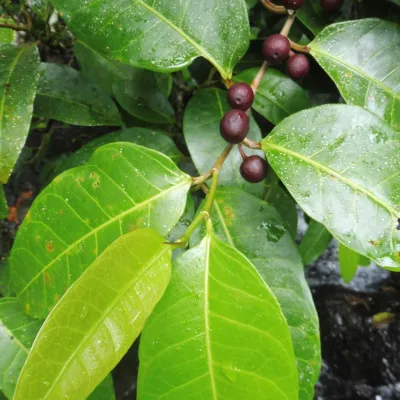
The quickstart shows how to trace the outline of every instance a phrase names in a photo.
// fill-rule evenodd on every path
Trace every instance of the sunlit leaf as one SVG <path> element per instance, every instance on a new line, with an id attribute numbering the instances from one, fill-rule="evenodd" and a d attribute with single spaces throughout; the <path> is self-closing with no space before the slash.
<path id="1" fill-rule="evenodd" d="M 249 41 L 249 24 L 245 2 L 241 0 L 204 0 L 200 3 L 189 0 L 176 1 L 164 0 L 155 2 L 151 0 L 119 0 L 88 1 L 78 0 L 52 0 L 54 5 L 61 13 L 67 24 L 81 41 L 109 56 L 125 63 L 152 70 L 169 71 L 180 69 L 189 64 L 198 56 L 203 56 L 215 66 L 224 78 L 229 78 L 235 64 L 246 51 Z"/>
<path id="2" fill-rule="evenodd" d="M 308 228 L 305 234 L 299 247 L 299 251 L 303 261 L 304 265 L 310 264 L 319 258 L 325 251 L 329 246 L 332 240 L 332 235 L 325 227 L 325 226 L 314 220 L 311 220 L 309 224 Z"/>
<path id="3" fill-rule="evenodd" d="M 157 230 L 160 234 L 165 235 L 175 226 L 182 214 L 185 206 L 186 196 L 191 183 L 190 177 L 179 170 L 173 162 L 162 154 L 143 147 L 127 143 L 113 143 L 99 148 L 86 165 L 67 171 L 58 177 L 37 197 L 19 230 L 9 260 L 9 277 L 11 290 L 18 295 L 25 306 L 27 312 L 35 316 L 45 317 L 65 291 L 100 254 L 115 240 L 123 234 L 142 227 L 151 227 Z"/>
<path id="4" fill-rule="evenodd" d="M 370 264 L 370 260 L 359 254 L 350 249 L 342 244 L 339 244 L 338 255 L 341 275 L 344 281 L 348 283 L 353 279 L 357 272 L 359 266 L 367 266 Z"/>
<path id="5" fill-rule="evenodd" d="M 257 91 L 253 107 L 254 109 L 268 120 L 274 124 L 278 124 L 281 120 L 294 113 L 302 110 L 311 107 L 311 103 L 307 96 L 306 91 L 290 78 L 277 70 L 269 68 L 266 73 Z M 258 72 L 258 68 L 253 68 L 240 73 L 233 81 L 245 82 L 250 84 Z"/>
<path id="6" fill-rule="evenodd" d="M 18 382 L 14 400 L 54 398 L 85 399 L 118 363 L 140 333 L 146 320 L 163 294 L 170 280 L 171 268 L 171 248 L 158 233 L 150 229 L 141 229 L 123 236 L 110 245 L 98 259 L 91 265 L 68 291 L 52 311 L 42 327 L 25 364 Z"/>
<path id="7" fill-rule="evenodd" d="M 183 130 L 186 142 L 194 163 L 200 174 L 207 172 L 212 166 L 227 144 L 225 140 L 221 137 L 219 127 L 222 116 L 229 110 L 229 106 L 227 102 L 227 92 L 215 88 L 210 89 L 203 89 L 197 92 L 195 96 L 191 99 L 185 111 L 183 126 Z M 220 185 L 238 186 L 250 192 L 261 196 L 264 191 L 263 183 L 255 184 L 247 183 L 240 175 L 239 169 L 242 159 L 236 145 L 231 154 L 227 159 L 222 167 L 219 182 Z M 261 133 L 254 119 L 250 118 L 250 131 L 248 137 L 253 140 L 257 141 L 261 141 Z M 262 152 L 245 149 L 247 155 L 258 154 L 263 156 Z"/>
<path id="8" fill-rule="evenodd" d="M 352 21 L 328 26 L 310 45 L 312 54 L 334 81 L 347 103 L 361 106 L 369 110 L 388 122 L 394 130 L 400 131 L 400 89 L 399 85 L 400 73 L 398 58 L 400 51 L 400 27 L 392 23 L 376 19 L 365 19 L 357 21 Z"/>
<path id="9" fill-rule="evenodd" d="M 98 87 L 87 81 L 81 76 L 80 72 L 68 66 L 48 63 L 41 63 L 40 69 L 41 71 L 34 111 L 35 115 L 45 118 L 54 119 L 71 124 L 89 126 L 97 126 L 101 125 L 120 126 L 121 122 L 117 107 L 109 96 L 108 96 Z"/>
<path id="10" fill-rule="evenodd" d="M 146 324 L 142 335 L 139 353 L 140 363 L 138 383 L 138 400 L 150 400 L 162 398 L 171 400 L 192 399 L 266 399 L 297 399 L 298 388 L 296 368 L 288 326 L 275 298 L 253 265 L 239 252 L 228 244 L 224 243 L 211 233 L 196 247 L 190 250 L 177 259 L 174 265 L 172 280 L 165 294 Z"/>
<path id="11" fill-rule="evenodd" d="M 11 29 L 0 29 L 0 45 L 7 44 L 11 44 L 13 41 L 15 37 L 15 33 L 16 32 Z M 15 22 L 10 17 L 4 16 L 0 16 L 0 23 L 7 23 L 11 24 Z"/>
<path id="12" fill-rule="evenodd" d="M 291 237 L 286 231 L 281 218 L 274 208 L 263 201 L 238 189 L 232 188 L 220 188 L 217 193 L 212 213 L 213 226 L 218 236 L 244 254 L 253 264 L 276 297 L 290 328 L 299 374 L 299 400 L 309 400 L 313 398 L 314 387 L 319 375 L 321 360 L 318 318 L 308 285 L 305 279 L 303 266 L 295 245 Z M 193 237 L 192 244 L 196 242 L 199 238 Z"/>
<path id="13" fill-rule="evenodd" d="M 290 192 L 307 214 L 322 224 L 342 243 L 359 253 L 368 257 L 384 267 L 400 268 L 400 233 L 397 228 L 400 215 L 400 148 L 399 135 L 375 115 L 359 107 L 344 105 L 329 105 L 303 111 L 286 119 L 263 140 L 262 147 L 266 153 L 269 162 Z"/>
<path id="14" fill-rule="evenodd" d="M 32 46 L 16 47 L 12 45 L 2 45 L 0 51 L 1 55 L 0 60 L 0 183 L 6 183 L 25 143 L 28 133 L 32 116 L 33 104 L 36 92 L 36 88 L 39 75 L 39 54 L 36 46 Z"/>

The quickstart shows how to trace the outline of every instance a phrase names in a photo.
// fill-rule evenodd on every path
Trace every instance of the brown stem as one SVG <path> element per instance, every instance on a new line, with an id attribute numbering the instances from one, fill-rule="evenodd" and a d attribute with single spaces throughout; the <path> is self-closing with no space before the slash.
<path id="1" fill-rule="evenodd" d="M 6 28 L 11 29 L 17 31 L 29 31 L 29 28 L 26 26 L 21 26 L 5 23 L 0 23 L 0 28 Z"/>
<path id="2" fill-rule="evenodd" d="M 197 177 L 192 178 L 192 186 L 200 186 L 209 179 L 210 179 L 214 172 L 215 171 L 220 171 L 221 168 L 226 159 L 229 155 L 233 147 L 233 145 L 232 144 L 228 144 L 225 148 L 224 150 L 218 158 L 212 168 L 207 172 Z"/>
<path id="3" fill-rule="evenodd" d="M 253 81 L 252 81 L 250 85 L 253 90 L 253 91 L 255 95 L 262 81 L 268 66 L 267 62 L 265 61 L 264 61 L 257 74 Z"/>
<path id="4" fill-rule="evenodd" d="M 287 12 L 286 8 L 282 6 L 278 6 L 273 3 L 269 0 L 261 0 L 261 2 L 265 7 L 266 8 L 273 13 L 283 15 L 287 13 Z"/>
<path id="5" fill-rule="evenodd" d="M 310 52 L 310 48 L 306 46 L 298 44 L 289 39 L 290 45 L 292 49 L 298 52 L 309 54 Z"/>
<path id="6" fill-rule="evenodd" d="M 242 143 L 240 143 L 239 145 L 238 143 L 238 148 L 240 153 L 243 160 L 243 161 L 247 159 L 247 155 L 245 153 L 243 149 Z"/>
<path id="7" fill-rule="evenodd" d="M 288 10 L 289 15 L 280 33 L 282 35 L 287 37 L 294 22 L 296 17 L 296 13 L 294 11 L 290 10 Z"/>
<path id="8" fill-rule="evenodd" d="M 259 142 L 255 142 L 248 138 L 245 138 L 242 143 L 244 145 L 249 148 L 254 149 L 261 149 L 261 143 Z"/>

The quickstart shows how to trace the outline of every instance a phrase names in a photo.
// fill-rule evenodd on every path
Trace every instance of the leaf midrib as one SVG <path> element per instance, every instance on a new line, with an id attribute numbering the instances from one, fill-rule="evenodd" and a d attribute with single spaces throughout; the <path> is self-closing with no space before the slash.
<path id="1" fill-rule="evenodd" d="M 100 231 L 109 225 L 138 209 L 151 203 L 155 200 L 172 192 L 179 189 L 184 186 L 190 184 L 190 180 L 186 178 L 183 182 L 157 194 L 146 200 L 140 203 L 135 204 L 135 206 L 121 213 L 110 219 L 106 222 L 93 229 L 88 233 L 84 235 L 77 240 L 60 253 L 55 256 L 53 260 L 42 268 L 26 285 L 19 293 L 18 296 L 21 296 L 35 281 L 57 261 L 80 243 L 99 231 Z"/>
<path id="2" fill-rule="evenodd" d="M 270 141 L 264 141 L 262 145 L 263 149 L 273 149 L 285 154 L 292 156 L 308 164 L 316 169 L 324 172 L 329 175 L 333 176 L 342 182 L 351 187 L 355 190 L 361 192 L 372 200 L 380 205 L 388 211 L 392 216 L 397 218 L 398 211 L 390 205 L 386 203 L 369 190 L 363 187 L 342 175 L 329 167 L 322 164 L 310 158 L 299 153 L 281 146 L 275 144 Z"/>

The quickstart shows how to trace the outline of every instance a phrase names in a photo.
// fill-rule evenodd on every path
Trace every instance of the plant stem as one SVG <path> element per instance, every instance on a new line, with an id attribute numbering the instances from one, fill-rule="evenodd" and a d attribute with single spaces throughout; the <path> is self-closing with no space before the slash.
<path id="1" fill-rule="evenodd" d="M 261 145 L 260 142 L 255 142 L 249 139 L 250 138 L 245 138 L 242 143 L 244 145 L 249 148 L 254 149 L 261 149 Z"/>
<path id="2" fill-rule="evenodd" d="M 243 149 L 242 143 L 240 143 L 239 145 L 238 143 L 238 148 L 240 153 L 243 160 L 243 161 L 247 159 L 247 155 L 245 153 Z"/>
<path id="3" fill-rule="evenodd" d="M 4 23 L 0 23 L 0 28 L 6 28 L 11 29 L 17 31 L 29 31 L 28 27 L 26 26 L 20 26 L 12 24 Z"/>
<path id="4" fill-rule="evenodd" d="M 273 13 L 277 14 L 281 14 L 283 15 L 287 13 L 287 12 L 286 8 L 282 6 L 278 6 L 271 2 L 271 0 L 261 0 L 261 2 L 265 7 L 266 8 Z"/>
<path id="5" fill-rule="evenodd" d="M 228 144 L 225 148 L 224 150 L 218 158 L 213 166 L 209 171 L 204 174 L 199 176 L 192 179 L 192 186 L 200 186 L 209 179 L 212 177 L 216 170 L 219 172 L 222 167 L 223 164 L 230 153 L 233 147 L 233 145 L 232 144 Z"/>
<path id="6" fill-rule="evenodd" d="M 292 49 L 298 51 L 296 52 L 306 53 L 306 54 L 310 53 L 310 48 L 306 46 L 298 44 L 289 39 L 290 45 Z"/>
<path id="7" fill-rule="evenodd" d="M 288 12 L 289 14 L 287 19 L 280 33 L 282 35 L 287 37 L 294 22 L 296 17 L 296 13 L 294 11 L 290 10 Z"/>
<path id="8" fill-rule="evenodd" d="M 258 72 L 256 76 L 253 80 L 250 85 L 253 90 L 253 91 L 255 95 L 262 81 L 267 69 L 268 65 L 266 61 L 264 61 Z"/>

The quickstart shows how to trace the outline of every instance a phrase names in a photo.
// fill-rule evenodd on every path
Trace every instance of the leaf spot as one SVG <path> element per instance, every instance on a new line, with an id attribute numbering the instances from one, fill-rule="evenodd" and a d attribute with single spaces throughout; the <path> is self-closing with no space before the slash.
<path id="1" fill-rule="evenodd" d="M 44 273 L 44 278 L 46 286 L 50 286 L 51 284 L 51 278 L 50 274 L 46 273 Z"/>
<path id="2" fill-rule="evenodd" d="M 54 245 L 52 241 L 48 241 L 50 242 L 46 242 L 46 246 L 45 246 L 47 251 L 49 252 L 53 252 L 54 250 Z"/>

